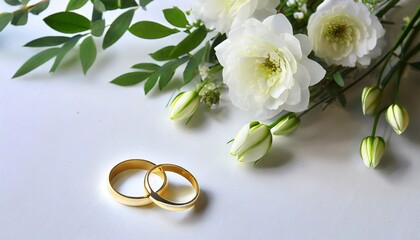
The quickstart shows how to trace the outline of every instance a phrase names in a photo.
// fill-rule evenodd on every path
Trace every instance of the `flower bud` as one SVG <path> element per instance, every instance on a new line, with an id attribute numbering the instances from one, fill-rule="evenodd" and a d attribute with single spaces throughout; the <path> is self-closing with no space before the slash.
<path id="1" fill-rule="evenodd" d="M 405 108 L 398 104 L 392 104 L 387 108 L 386 113 L 386 119 L 389 124 L 394 130 L 399 136 L 407 127 L 409 122 L 409 118 L 407 110 Z"/>
<path id="2" fill-rule="evenodd" d="M 300 119 L 295 115 L 297 114 L 293 113 L 284 118 L 273 127 L 272 130 L 273 135 L 285 135 L 289 134 L 293 132 L 298 128 L 300 124 Z"/>
<path id="3" fill-rule="evenodd" d="M 381 89 L 377 87 L 365 87 L 363 90 L 361 97 L 362 106 L 363 114 L 366 115 L 370 115 L 374 114 L 380 102 L 382 95 L 382 89 Z"/>
<path id="4" fill-rule="evenodd" d="M 177 96 L 175 98 L 172 102 L 170 107 L 169 116 L 171 120 L 180 120 L 188 118 L 192 116 L 197 109 L 199 105 L 199 100 L 198 93 L 195 91 L 186 91 L 188 92 L 183 92 L 181 93 Z"/>
<path id="5" fill-rule="evenodd" d="M 370 168 L 370 167 L 375 168 L 378 164 L 382 157 L 385 147 L 385 142 L 382 137 L 375 136 L 375 137 L 370 136 L 363 139 L 360 146 L 360 154 L 366 166 Z"/>
<path id="6" fill-rule="evenodd" d="M 231 155 L 238 157 L 238 161 L 243 162 L 251 162 L 256 161 L 261 158 L 267 153 L 271 146 L 272 142 L 272 135 L 268 126 L 255 121 L 245 125 L 241 129 L 235 137 L 231 149 Z"/>

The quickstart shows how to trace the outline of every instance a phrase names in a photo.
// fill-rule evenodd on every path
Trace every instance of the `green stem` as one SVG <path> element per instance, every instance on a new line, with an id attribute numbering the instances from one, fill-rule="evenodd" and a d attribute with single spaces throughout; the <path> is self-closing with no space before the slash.
<path id="1" fill-rule="evenodd" d="M 388 107 L 386 107 L 382 109 L 377 113 L 376 114 L 374 120 L 373 126 L 371 134 L 372 137 L 375 137 L 376 133 L 377 125 L 378 125 L 378 121 L 381 115 Z"/>
<path id="2" fill-rule="evenodd" d="M 390 0 L 385 6 L 376 13 L 376 16 L 379 18 L 383 17 L 383 15 L 384 15 L 400 1 L 398 0 Z"/>
<path id="3" fill-rule="evenodd" d="M 402 75 L 403 72 L 406 66 L 404 63 L 399 69 L 398 73 L 397 74 L 397 78 L 395 82 L 394 92 L 393 97 L 393 103 L 395 104 L 397 101 L 398 93 L 401 81 Z"/>
<path id="4" fill-rule="evenodd" d="M 393 52 L 395 51 L 398 46 L 402 43 L 413 28 L 413 27 L 417 20 L 420 16 L 420 6 L 418 6 L 415 13 L 413 17 L 405 27 L 400 35 L 396 41 L 391 48 L 384 57 L 386 58 L 385 63 L 381 70 L 378 80 L 378 84 L 377 84 L 379 87 L 382 76 L 392 57 Z"/>

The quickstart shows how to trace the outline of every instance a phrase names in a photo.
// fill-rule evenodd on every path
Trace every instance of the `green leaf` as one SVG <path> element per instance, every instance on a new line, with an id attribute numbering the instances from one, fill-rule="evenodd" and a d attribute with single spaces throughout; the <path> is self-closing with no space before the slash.
<path id="1" fill-rule="evenodd" d="M 122 14 L 114 20 L 110 27 L 106 33 L 103 42 L 103 49 L 105 49 L 109 47 L 115 43 L 116 41 L 120 39 L 127 30 L 128 29 L 133 17 L 134 13 L 134 9 L 131 9 Z"/>
<path id="2" fill-rule="evenodd" d="M 84 6 L 88 1 L 89 0 L 70 0 L 67 6 L 66 11 L 76 10 Z"/>
<path id="3" fill-rule="evenodd" d="M 336 72 L 335 74 L 334 72 L 333 78 L 337 85 L 341 87 L 344 87 L 344 81 L 342 77 L 340 72 Z"/>
<path id="4" fill-rule="evenodd" d="M 105 29 L 105 20 L 101 19 L 102 20 L 97 20 L 91 24 L 91 32 L 93 36 L 98 37 L 102 36 L 103 33 Z"/>
<path id="5" fill-rule="evenodd" d="M 94 7 L 92 10 L 91 21 L 91 23 L 93 23 L 97 21 L 102 20 L 103 14 L 104 13 L 97 11 Z"/>
<path id="6" fill-rule="evenodd" d="M 155 60 L 160 61 L 164 61 L 172 59 L 174 59 L 171 54 L 175 46 L 167 46 L 149 55 Z"/>
<path id="7" fill-rule="evenodd" d="M 185 58 L 176 59 L 166 63 L 162 66 L 160 71 L 161 73 L 161 75 L 159 81 L 159 89 L 162 90 L 165 86 L 169 85 L 168 84 L 171 80 L 177 68 L 188 60 L 188 57 L 183 57 Z"/>
<path id="8" fill-rule="evenodd" d="M 11 24 L 17 26 L 25 25 L 27 23 L 28 19 L 28 11 L 26 10 L 18 10 L 13 14 L 13 18 L 12 19 Z"/>
<path id="9" fill-rule="evenodd" d="M 130 32 L 134 35 L 141 38 L 146 39 L 157 39 L 165 37 L 173 34 L 178 32 L 180 31 L 176 29 L 172 29 L 155 22 L 147 21 L 141 21 L 132 25 L 129 29 Z"/>
<path id="10" fill-rule="evenodd" d="M 189 61 L 183 73 L 184 83 L 185 84 L 186 84 L 192 81 L 194 77 L 198 75 L 199 73 L 198 65 L 202 62 L 204 53 L 207 50 L 206 47 L 204 47 L 201 49 L 194 55 L 192 57 Z"/>
<path id="11" fill-rule="evenodd" d="M 415 62 L 413 63 L 409 63 L 409 67 L 410 66 L 416 70 L 420 71 L 420 62 Z"/>
<path id="12" fill-rule="evenodd" d="M 90 21 L 85 17 L 76 13 L 72 12 L 60 12 L 51 15 L 45 18 L 44 17 L 44 22 L 50 27 L 55 30 L 64 33 L 76 33 L 89 30 L 90 28 Z"/>
<path id="13" fill-rule="evenodd" d="M 127 8 L 138 6 L 135 0 L 101 0 L 104 4 L 106 8 L 106 10 L 122 9 Z"/>
<path id="14" fill-rule="evenodd" d="M 155 71 L 159 70 L 160 66 L 156 64 L 152 63 L 138 63 L 140 64 L 136 64 L 132 66 L 132 68 L 139 69 L 147 70 L 151 71 Z"/>
<path id="15" fill-rule="evenodd" d="M 111 81 L 111 83 L 121 86 L 129 86 L 137 84 L 141 82 L 151 75 L 151 73 L 147 72 L 129 72 L 131 73 L 127 73 L 120 76 Z"/>
<path id="16" fill-rule="evenodd" d="M 188 25 L 188 21 L 183 11 L 181 10 L 177 7 L 172 7 L 174 8 L 164 9 L 163 11 L 165 19 L 171 24 L 176 27 L 184 28 Z"/>
<path id="17" fill-rule="evenodd" d="M 69 39 L 70 39 L 69 37 L 59 36 L 46 36 L 48 37 L 43 37 L 33 40 L 29 42 L 24 45 L 26 47 L 41 47 L 56 46 L 64 43 Z"/>
<path id="18" fill-rule="evenodd" d="M 197 29 L 181 41 L 173 50 L 171 54 L 174 57 L 178 57 L 187 53 L 188 53 L 194 49 L 202 43 L 205 38 L 207 34 L 207 31 L 205 27 L 201 26 L 201 27 Z"/>
<path id="19" fill-rule="evenodd" d="M 141 7 L 146 10 L 146 6 L 154 0 L 140 0 L 139 2 Z"/>
<path id="20" fill-rule="evenodd" d="M 13 14 L 11 13 L 3 13 L 1 14 L 0 15 L 0 32 L 10 23 L 13 18 Z"/>
<path id="21" fill-rule="evenodd" d="M 205 60 L 206 61 L 210 63 L 216 62 L 217 58 L 215 52 L 215 47 L 225 40 L 227 39 L 226 34 L 220 34 L 216 36 L 216 37 L 211 45 L 211 46 L 208 53 L 206 53 Z"/>
<path id="22" fill-rule="evenodd" d="M 6 3 L 12 6 L 17 6 L 23 4 L 18 0 L 4 0 L 5 2 Z"/>
<path id="23" fill-rule="evenodd" d="M 81 43 L 80 48 L 80 53 L 79 51 L 82 66 L 84 74 L 86 74 L 89 69 L 93 64 L 96 58 L 97 53 L 96 46 L 91 35 L 90 37 L 85 38 L 83 42 Z"/>
<path id="24" fill-rule="evenodd" d="M 50 1 L 46 1 L 44 2 L 43 2 L 38 5 L 37 5 L 30 10 L 31 13 L 35 15 L 38 15 L 39 14 L 48 8 Z"/>
<path id="25" fill-rule="evenodd" d="M 147 81 L 146 82 L 144 86 L 144 90 L 146 95 L 147 95 L 149 91 L 150 93 L 150 91 L 156 84 L 160 76 L 160 72 L 156 72 L 152 74 L 151 74 Z"/>
<path id="26" fill-rule="evenodd" d="M 105 5 L 100 1 L 102 0 L 95 0 L 93 1 L 95 10 L 99 12 L 104 12 L 106 9 Z"/>
<path id="27" fill-rule="evenodd" d="M 13 78 L 15 78 L 23 75 L 33 70 L 46 62 L 57 55 L 59 48 L 50 48 L 38 53 L 25 62 L 17 71 L 14 75 Z"/>
<path id="28" fill-rule="evenodd" d="M 51 66 L 50 72 L 54 72 L 58 67 L 61 62 L 65 56 L 76 44 L 82 36 L 83 35 L 77 35 L 71 38 L 63 44 L 63 45 L 59 50 L 57 54 L 57 56 L 54 62 L 52 68 Z"/>

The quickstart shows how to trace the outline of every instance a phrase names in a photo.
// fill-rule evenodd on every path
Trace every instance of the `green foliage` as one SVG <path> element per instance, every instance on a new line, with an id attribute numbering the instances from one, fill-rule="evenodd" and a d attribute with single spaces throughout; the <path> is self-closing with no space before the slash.
<path id="1" fill-rule="evenodd" d="M 37 15 L 44 11 L 44 10 L 48 8 L 49 4 L 49 1 L 44 1 L 46 2 L 41 2 L 37 5 L 33 7 L 30 11 L 30 13 L 35 14 L 33 15 Z"/>
<path id="2" fill-rule="evenodd" d="M 67 5 L 66 11 L 76 10 L 84 6 L 88 1 L 89 0 L 70 0 L 68 4 Z"/>
<path id="3" fill-rule="evenodd" d="M 105 6 L 106 10 L 123 9 L 138 6 L 135 0 L 101 0 L 101 1 Z"/>
<path id="4" fill-rule="evenodd" d="M 82 68 L 85 75 L 89 69 L 93 64 L 96 58 L 97 52 L 95 42 L 94 42 L 92 37 L 91 36 L 84 39 L 80 46 L 80 52 L 79 52 Z"/>
<path id="5" fill-rule="evenodd" d="M 344 87 L 344 81 L 340 72 L 338 71 L 334 73 L 333 78 L 336 84 L 341 87 Z"/>
<path id="6" fill-rule="evenodd" d="M 105 29 L 105 20 L 101 19 L 96 21 L 91 24 L 91 34 L 96 37 L 101 37 Z"/>
<path id="7" fill-rule="evenodd" d="M 12 6 L 17 6 L 23 4 L 18 0 L 4 0 L 5 2 L 6 3 Z"/>
<path id="8" fill-rule="evenodd" d="M 155 52 L 150 54 L 151 57 L 155 60 L 160 61 L 164 61 L 168 60 L 173 59 L 172 55 L 171 55 L 173 51 L 175 48 L 175 46 L 167 46 L 160 49 Z"/>
<path id="9" fill-rule="evenodd" d="M 190 58 L 184 56 L 183 58 L 175 59 L 168 62 L 161 66 L 157 65 L 153 63 L 140 63 L 131 67 L 142 71 L 126 73 L 120 76 L 110 82 L 121 86 L 128 86 L 137 84 L 147 79 L 147 80 L 144 86 L 144 90 L 146 95 L 159 81 L 159 89 L 163 90 L 162 89 L 169 84 L 172 79 L 176 69 L 184 63 Z"/>
<path id="10" fill-rule="evenodd" d="M 143 81 L 148 78 L 151 74 L 150 72 L 129 72 L 131 73 L 127 73 L 120 76 L 111 81 L 111 83 L 121 86 L 131 86 L 139 83 Z"/>
<path id="11" fill-rule="evenodd" d="M 85 17 L 76 13 L 70 12 L 60 12 L 51 15 L 45 18 L 44 17 L 44 22 L 50 27 L 55 30 L 64 33 L 77 33 L 85 31 L 90 30 L 90 21 Z"/>
<path id="12" fill-rule="evenodd" d="M 99 12 L 103 12 L 106 11 L 106 7 L 105 6 L 101 1 L 102 0 L 95 0 L 93 1 L 94 7 L 94 9 Z"/>
<path id="13" fill-rule="evenodd" d="M 139 0 L 140 4 L 141 7 L 145 10 L 146 10 L 146 6 L 154 0 Z"/>
<path id="14" fill-rule="evenodd" d="M 134 35 L 141 38 L 148 39 L 156 39 L 165 37 L 179 32 L 179 30 L 177 29 L 172 29 L 158 23 L 150 21 L 141 21 L 132 25 L 129 29 L 130 32 Z"/>
<path id="15" fill-rule="evenodd" d="M 28 10 L 24 9 L 23 9 L 14 13 L 13 16 L 11 23 L 13 25 L 17 26 L 21 26 L 26 24 L 28 20 Z"/>
<path id="16" fill-rule="evenodd" d="M 205 38 L 207 34 L 207 30 L 204 26 L 200 26 L 199 28 L 194 31 L 185 38 L 172 50 L 171 54 L 173 57 L 177 57 L 185 54 L 188 53 L 193 50 L 201 44 Z"/>
<path id="17" fill-rule="evenodd" d="M 134 15 L 134 9 L 131 9 L 122 14 L 114 20 L 110 27 L 106 33 L 104 38 L 102 47 L 105 49 L 109 47 L 119 40 L 127 30 L 128 29 Z"/>
<path id="18" fill-rule="evenodd" d="M 165 19 L 171 24 L 176 27 L 185 28 L 187 27 L 188 23 L 188 21 L 183 11 L 181 10 L 177 7 L 172 7 L 174 8 L 164 9 L 163 11 Z"/>
<path id="19" fill-rule="evenodd" d="M 206 47 L 204 47 L 191 57 L 183 73 L 184 83 L 185 84 L 186 84 L 192 81 L 196 75 L 197 76 L 199 73 L 199 68 L 198 70 L 199 64 L 201 64 L 202 63 L 204 54 L 207 50 L 208 46 L 207 44 Z"/>
<path id="20" fill-rule="evenodd" d="M 24 45 L 26 47 L 42 47 L 55 46 L 60 45 L 66 42 L 66 41 L 70 39 L 69 37 L 59 36 L 46 36 L 48 37 L 43 37 L 33 40 L 29 42 Z"/>
<path id="21" fill-rule="evenodd" d="M 0 32 L 10 23 L 13 18 L 13 14 L 11 13 L 1 13 L 0 16 Z"/>
<path id="22" fill-rule="evenodd" d="M 160 67 L 159 65 L 152 63 L 138 63 L 140 64 L 136 64 L 132 66 L 132 68 L 139 69 L 147 70 L 151 71 L 155 71 L 159 69 Z"/>
<path id="23" fill-rule="evenodd" d="M 65 42 L 62 47 L 58 50 L 56 59 L 55 60 L 52 67 L 51 66 L 50 72 L 54 72 L 57 69 L 61 62 L 67 54 L 76 44 L 82 36 L 83 35 L 76 35 Z"/>
<path id="24" fill-rule="evenodd" d="M 14 75 L 13 78 L 15 78 L 23 75 L 31 71 L 45 63 L 57 55 L 59 48 L 51 48 L 43 51 L 35 55 L 25 62 L 17 71 Z"/>

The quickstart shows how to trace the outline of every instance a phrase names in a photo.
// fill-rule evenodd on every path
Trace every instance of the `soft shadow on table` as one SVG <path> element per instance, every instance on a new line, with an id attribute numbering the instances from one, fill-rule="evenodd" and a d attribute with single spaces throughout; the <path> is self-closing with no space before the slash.
<path id="1" fill-rule="evenodd" d="M 291 152 L 287 151 L 278 144 L 274 145 L 273 145 L 271 149 L 266 156 L 261 159 L 254 164 L 254 167 L 258 169 L 277 168 L 287 165 L 293 158 L 293 154 Z"/>
<path id="2" fill-rule="evenodd" d="M 400 155 L 402 154 L 397 155 L 392 152 L 392 148 L 386 148 L 386 149 L 380 163 L 378 165 L 375 169 L 385 178 L 391 181 L 396 181 L 401 180 L 401 178 L 404 174 L 409 168 L 410 166 L 410 161 L 403 156 Z M 387 139 L 388 144 L 391 144 L 391 139 Z"/>

